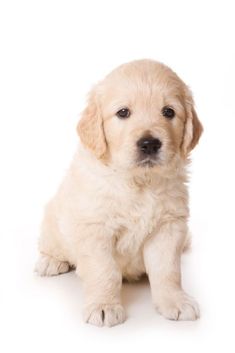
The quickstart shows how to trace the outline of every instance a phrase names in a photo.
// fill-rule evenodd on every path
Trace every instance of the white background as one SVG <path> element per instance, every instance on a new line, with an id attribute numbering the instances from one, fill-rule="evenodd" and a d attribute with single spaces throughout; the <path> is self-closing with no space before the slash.
<path id="1" fill-rule="evenodd" d="M 235 350 L 234 337 L 235 293 L 234 287 L 235 257 L 234 201 L 235 109 L 234 84 L 235 80 L 234 21 L 233 1 L 148 1 L 102 1 L 49 1 L 8 1 L 0 1 L 0 102 L 0 204 L 1 208 L 0 245 L 1 276 L 0 287 L 1 352 L 115 352 L 119 351 L 194 352 L 220 351 L 231 352 Z M 82 304 L 81 281 L 72 273 L 51 278 L 39 278 L 32 272 L 37 255 L 37 241 L 43 206 L 56 189 L 76 148 L 77 140 L 75 129 L 80 111 L 84 108 L 86 94 L 91 86 L 117 65 L 137 58 L 153 58 L 164 62 L 172 67 L 191 87 L 194 93 L 198 114 L 205 128 L 202 140 L 193 153 L 192 174 L 190 188 L 191 202 L 191 228 L 193 235 L 193 251 L 183 258 L 184 287 L 200 302 L 201 318 L 198 322 L 171 322 L 160 317 L 152 307 L 149 288 L 146 282 L 124 285 L 123 298 L 129 319 L 122 325 L 110 329 L 93 327 L 83 323 L 81 315 Z"/>

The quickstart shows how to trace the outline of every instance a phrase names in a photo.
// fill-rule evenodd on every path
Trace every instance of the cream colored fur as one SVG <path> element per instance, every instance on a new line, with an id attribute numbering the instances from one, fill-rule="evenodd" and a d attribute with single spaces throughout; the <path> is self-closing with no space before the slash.
<path id="1" fill-rule="evenodd" d="M 153 302 L 158 311 L 167 318 L 177 320 L 196 320 L 199 315 L 198 307 L 194 300 L 185 293 L 181 287 L 180 258 L 187 240 L 187 222 L 189 214 L 188 206 L 187 175 L 188 154 L 198 141 L 202 131 L 202 127 L 195 112 L 190 91 L 174 72 L 162 64 L 149 60 L 140 60 L 123 65 L 116 69 L 95 87 L 90 94 L 87 107 L 84 111 L 78 126 L 81 142 L 67 174 L 54 198 L 46 206 L 39 245 L 40 257 L 36 267 L 39 275 L 53 275 L 66 272 L 73 266 L 83 282 L 85 299 L 84 308 L 84 320 L 92 324 L 111 326 L 125 321 L 125 313 L 121 301 L 122 278 L 137 279 L 146 272 L 150 281 Z M 138 151 L 135 142 L 147 132 L 163 141 L 159 157 L 159 162 L 153 167 L 138 165 Z M 166 104 L 174 108 L 176 115 L 171 121 L 162 116 L 161 110 Z M 128 119 L 119 119 L 115 113 L 123 107 L 128 107 L 132 113 Z"/>

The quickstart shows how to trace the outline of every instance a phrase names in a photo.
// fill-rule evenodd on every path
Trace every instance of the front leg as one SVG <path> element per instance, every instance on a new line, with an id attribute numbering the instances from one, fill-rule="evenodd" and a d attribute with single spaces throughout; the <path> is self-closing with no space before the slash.
<path id="1" fill-rule="evenodd" d="M 144 247 L 144 259 L 147 273 L 149 277 L 153 302 L 159 312 L 168 319 L 177 320 L 196 320 L 199 316 L 199 311 L 197 303 L 183 291 L 181 284 L 181 270 L 180 266 L 181 260 L 181 256 L 187 232 L 187 225 L 185 221 L 181 220 L 176 220 L 171 222 L 165 223 L 161 226 L 158 232 L 147 241 Z"/>
<path id="2" fill-rule="evenodd" d="M 82 279 L 85 299 L 84 316 L 85 322 L 100 326 L 113 326 L 122 323 L 125 319 L 125 312 L 121 302 L 122 274 L 113 256 L 112 245 L 110 238 L 106 238 L 104 234 L 100 234 L 102 230 L 97 229 L 93 229 L 89 227 L 86 232 L 86 237 L 81 244 L 77 264 L 77 272 Z"/>

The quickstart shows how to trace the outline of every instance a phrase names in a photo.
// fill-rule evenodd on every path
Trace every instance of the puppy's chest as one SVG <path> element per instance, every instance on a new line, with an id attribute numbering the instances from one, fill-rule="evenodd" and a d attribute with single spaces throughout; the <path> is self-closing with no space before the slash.
<path id="1" fill-rule="evenodd" d="M 138 252 L 146 238 L 153 232 L 157 225 L 160 214 L 160 207 L 159 203 L 160 201 L 156 194 L 149 191 L 144 193 L 138 193 L 127 196 L 125 200 L 120 201 L 112 216 L 112 224 L 114 231 L 114 243 L 117 252 L 121 254 L 134 254 Z"/>

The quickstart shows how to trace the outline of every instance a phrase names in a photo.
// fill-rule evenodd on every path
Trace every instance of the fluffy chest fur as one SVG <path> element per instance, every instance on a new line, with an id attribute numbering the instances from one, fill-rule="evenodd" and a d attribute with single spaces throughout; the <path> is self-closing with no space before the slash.
<path id="1" fill-rule="evenodd" d="M 99 225 L 102 230 L 101 236 L 104 242 L 112 242 L 113 250 L 121 266 L 127 272 L 127 268 L 136 267 L 138 271 L 132 270 L 132 277 L 134 272 L 141 272 L 142 264 L 142 250 L 145 240 L 152 234 L 157 232 L 161 224 L 170 218 L 181 217 L 187 216 L 187 193 L 184 182 L 184 173 L 178 174 L 174 177 L 168 178 L 157 175 L 151 175 L 144 172 L 138 175 L 133 175 L 114 170 L 103 166 L 92 160 L 86 159 L 81 162 L 82 154 L 75 158 L 72 168 L 67 177 L 61 189 L 62 198 L 67 200 L 66 211 L 65 213 L 63 204 L 63 218 L 59 217 L 61 233 L 66 234 L 66 239 L 71 240 L 71 234 L 73 234 L 72 241 L 79 245 L 84 241 L 84 227 L 90 227 L 90 225 Z M 86 241 L 89 236 L 86 232 Z"/>
<path id="2" fill-rule="evenodd" d="M 145 188 L 142 190 L 130 188 L 128 191 L 118 196 L 117 200 L 113 199 L 113 209 L 112 215 L 107 222 L 106 225 L 113 228 L 114 232 L 114 240 L 116 252 L 122 255 L 136 254 L 139 250 L 146 237 L 150 235 L 157 226 L 157 219 L 159 218 L 161 211 L 159 203 L 159 199 L 156 192 L 155 192 L 150 188 Z"/>

